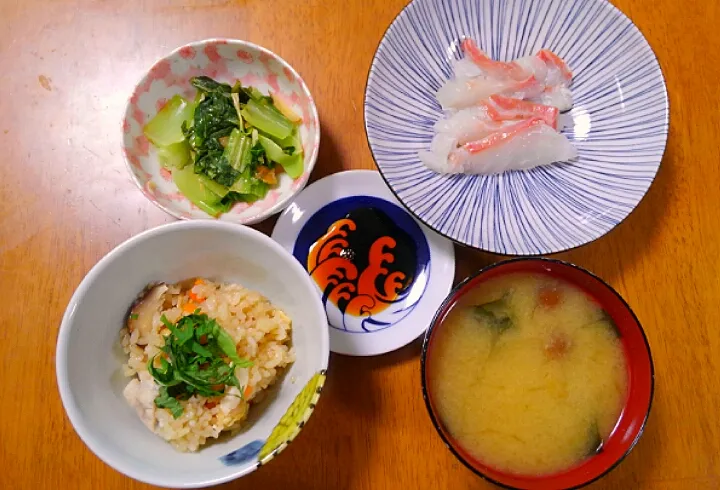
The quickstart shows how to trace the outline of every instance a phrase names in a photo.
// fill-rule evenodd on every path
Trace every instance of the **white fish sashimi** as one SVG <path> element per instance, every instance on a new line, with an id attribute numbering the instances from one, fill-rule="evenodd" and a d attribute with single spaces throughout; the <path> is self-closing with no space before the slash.
<path id="1" fill-rule="evenodd" d="M 476 106 L 460 110 L 448 117 L 437 121 L 434 126 L 435 132 L 448 134 L 456 139 L 458 145 L 481 139 L 493 133 L 503 129 L 515 123 L 519 120 L 536 118 L 540 118 L 550 127 L 557 128 L 558 120 L 558 108 L 536 104 L 529 102 L 495 95 Z"/>
<path id="2" fill-rule="evenodd" d="M 448 165 L 448 158 L 451 152 L 457 148 L 457 140 L 452 135 L 445 133 L 439 133 L 434 136 L 430 146 L 430 150 L 426 151 L 422 150 L 418 152 L 418 156 L 425 166 L 434 171 L 440 173 L 448 173 L 446 169 Z"/>
<path id="3" fill-rule="evenodd" d="M 473 78 L 481 76 L 485 76 L 485 73 L 474 63 L 468 58 L 463 58 L 459 60 L 453 60 L 451 63 L 453 71 L 454 77 L 460 79 L 464 79 Z"/>
<path id="4" fill-rule="evenodd" d="M 538 83 L 534 77 L 519 81 L 509 79 L 504 80 L 482 77 L 467 79 L 450 79 L 441 86 L 436 95 L 438 101 L 445 110 L 461 109 L 473 106 L 496 94 L 519 99 L 533 99 L 540 96 L 545 90 L 545 86 Z"/>
<path id="5" fill-rule="evenodd" d="M 438 120 L 433 127 L 438 134 L 443 133 L 451 136 L 457 141 L 458 146 L 468 142 L 480 139 L 500 129 L 505 125 L 510 124 L 509 122 L 498 119 L 495 114 L 491 115 L 491 111 L 495 109 L 485 103 L 480 105 L 460 110 L 447 118 Z"/>
<path id="6" fill-rule="evenodd" d="M 525 170 L 559 161 L 568 161 L 577 157 L 577 151 L 565 137 L 548 126 L 540 119 L 532 119 L 517 123 L 478 141 L 467 143 L 459 147 L 452 148 L 452 138 L 445 134 L 441 143 L 434 145 L 430 152 L 425 152 L 420 158 L 426 166 L 432 170 L 442 173 L 495 174 L 511 170 Z M 443 153 L 449 149 L 449 153 Z"/>
<path id="7" fill-rule="evenodd" d="M 548 75 L 549 72 L 547 64 L 536 56 L 529 56 L 520 58 L 514 61 L 517 65 L 521 67 L 528 77 L 533 76 L 541 83 L 545 85 L 549 84 Z"/>
<path id="8" fill-rule="evenodd" d="M 569 111 L 573 107 L 574 103 L 571 90 L 565 86 L 561 85 L 546 90 L 535 99 L 538 103 L 549 106 L 556 107 L 561 112 Z"/>
<path id="9" fill-rule="evenodd" d="M 455 110 L 469 107 L 494 94 L 498 94 L 516 98 L 533 100 L 556 107 L 562 111 L 568 111 L 572 106 L 572 96 L 569 88 L 572 82 L 572 74 L 565 62 L 552 51 L 543 49 L 534 55 L 523 57 L 511 62 L 494 61 L 476 46 L 473 40 L 465 39 L 461 44 L 466 57 L 462 59 L 453 61 L 454 78 L 446 82 L 437 93 L 437 99 L 445 110 Z"/>

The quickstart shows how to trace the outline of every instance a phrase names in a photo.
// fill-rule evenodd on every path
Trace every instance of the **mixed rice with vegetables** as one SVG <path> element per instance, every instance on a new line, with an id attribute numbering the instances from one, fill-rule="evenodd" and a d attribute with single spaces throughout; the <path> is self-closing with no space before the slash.
<path id="1" fill-rule="evenodd" d="M 294 361 L 295 355 L 291 344 L 291 319 L 262 295 L 237 284 L 223 284 L 197 278 L 170 285 L 162 283 L 147 288 L 131 308 L 126 325 L 121 331 L 121 345 L 129 358 L 124 367 L 124 374 L 132 378 L 124 390 L 124 396 L 148 428 L 181 451 L 196 451 L 211 438 L 217 438 L 223 432 L 238 429 L 247 417 L 250 405 L 260 401 L 266 388 L 276 382 L 283 369 Z"/>

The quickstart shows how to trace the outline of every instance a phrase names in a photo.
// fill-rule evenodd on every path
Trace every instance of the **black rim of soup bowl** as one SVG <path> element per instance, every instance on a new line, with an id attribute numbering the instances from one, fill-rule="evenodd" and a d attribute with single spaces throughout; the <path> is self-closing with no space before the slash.
<path id="1" fill-rule="evenodd" d="M 654 365 L 648 340 L 640 321 L 628 303 L 616 290 L 600 277 L 584 268 L 562 260 L 539 257 L 521 257 L 504 260 L 482 268 L 464 279 L 453 288 L 437 310 L 424 336 L 421 354 L 421 382 L 423 398 L 433 426 L 445 445 L 460 462 L 478 476 L 500 487 L 512 490 L 527 490 L 523 488 L 510 486 L 495 480 L 477 469 L 464 457 L 458 452 L 451 441 L 447 438 L 440 422 L 433 409 L 428 391 L 426 372 L 427 354 L 432 334 L 435 329 L 442 321 L 459 298 L 459 292 L 469 284 L 492 269 L 518 262 L 540 262 L 569 267 L 587 275 L 607 288 L 623 305 L 630 314 L 638 327 L 647 350 L 650 370 L 650 393 L 648 405 L 644 418 L 636 436 L 626 451 L 612 464 L 599 475 L 578 485 L 557 490 L 575 490 L 586 486 L 601 479 L 614 469 L 631 453 L 643 434 L 649 417 L 654 398 L 655 380 Z"/>

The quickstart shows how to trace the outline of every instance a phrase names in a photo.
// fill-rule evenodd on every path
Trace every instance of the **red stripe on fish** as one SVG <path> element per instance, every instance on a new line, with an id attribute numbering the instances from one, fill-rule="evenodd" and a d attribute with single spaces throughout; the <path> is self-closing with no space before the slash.
<path id="1" fill-rule="evenodd" d="M 511 114 L 499 115 L 504 119 L 516 119 L 529 117 L 542 119 L 546 124 L 554 129 L 557 129 L 557 120 L 559 111 L 556 107 L 538 104 L 518 99 L 506 97 L 501 95 L 493 95 L 488 99 L 497 106 L 500 110 L 511 112 Z"/>
<path id="2" fill-rule="evenodd" d="M 546 49 L 543 49 L 538 52 L 537 56 L 543 61 L 547 64 L 552 65 L 559 69 L 563 77 L 568 81 L 572 80 L 572 73 L 565 62 L 561 58 L 551 51 Z"/>
<path id="3" fill-rule="evenodd" d="M 462 41 L 462 48 L 465 54 L 479 67 L 488 75 L 498 78 L 508 77 L 514 80 L 521 80 L 526 78 L 527 74 L 520 66 L 513 62 L 508 63 L 499 61 L 492 60 L 489 56 L 479 49 L 474 40 L 467 38 Z"/>
<path id="4" fill-rule="evenodd" d="M 545 124 L 543 120 L 539 118 L 532 118 L 507 127 L 480 140 L 468 143 L 461 146 L 471 154 L 476 154 L 507 141 L 528 130 L 539 125 Z"/>

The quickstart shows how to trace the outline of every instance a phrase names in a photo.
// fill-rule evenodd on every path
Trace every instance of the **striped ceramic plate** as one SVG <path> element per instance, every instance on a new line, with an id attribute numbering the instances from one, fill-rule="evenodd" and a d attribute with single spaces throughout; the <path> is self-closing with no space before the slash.
<path id="1" fill-rule="evenodd" d="M 642 34 L 626 16 L 605 0 L 414 0 L 392 22 L 378 48 L 369 73 L 365 97 L 365 122 L 370 148 L 383 177 L 402 203 L 425 224 L 457 242 L 486 251 L 511 255 L 546 254 L 580 246 L 604 235 L 629 215 L 646 193 L 658 170 L 667 140 L 669 111 L 664 79 L 656 57 Z M 566 117 L 564 133 L 578 149 L 579 160 L 570 164 L 560 163 L 523 172 L 511 172 L 494 176 L 440 175 L 425 168 L 416 154 L 430 145 L 435 121 L 443 115 L 434 93 L 451 74 L 450 60 L 461 56 L 457 45 L 463 37 L 471 37 L 495 59 L 508 60 L 531 54 L 542 48 L 550 48 L 566 60 L 575 75 L 572 89 L 575 105 Z"/>

